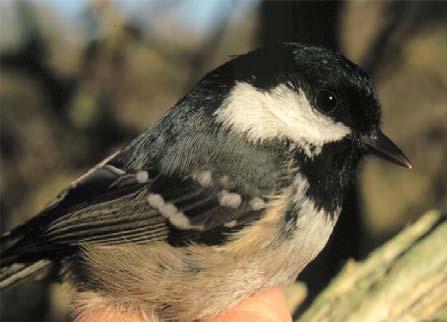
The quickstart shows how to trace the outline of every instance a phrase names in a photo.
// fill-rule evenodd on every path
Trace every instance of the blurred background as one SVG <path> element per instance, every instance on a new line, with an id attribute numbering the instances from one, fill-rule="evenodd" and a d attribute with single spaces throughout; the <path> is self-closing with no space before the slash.
<path id="1" fill-rule="evenodd" d="M 151 125 L 209 70 L 237 55 L 266 44 L 281 41 L 296 41 L 321 45 L 338 50 L 365 69 L 373 78 L 383 106 L 383 125 L 385 132 L 405 151 L 415 168 L 410 171 L 373 158 L 363 162 L 357 186 L 353 188 L 335 232 L 326 248 L 300 277 L 301 285 L 296 291 L 307 296 L 295 314 L 300 314 L 350 257 L 359 260 L 430 208 L 447 209 L 447 2 L 412 1 L 408 2 L 352 1 L 336 1 L 194 0 L 111 1 L 97 0 L 1 0 L 0 5 L 0 126 L 1 164 L 0 198 L 1 233 L 21 223 L 43 208 L 68 183 L 108 154 L 124 145 L 144 129 Z M 71 294 L 68 288 L 43 282 L 34 282 L 1 293 L 1 321 L 66 321 Z"/>

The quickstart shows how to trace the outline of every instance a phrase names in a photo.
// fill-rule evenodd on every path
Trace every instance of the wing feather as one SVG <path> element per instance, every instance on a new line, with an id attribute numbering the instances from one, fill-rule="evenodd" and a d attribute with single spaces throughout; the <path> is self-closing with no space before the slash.
<path id="1" fill-rule="evenodd" d="M 35 221 L 39 229 L 19 243 L 19 249 L 37 250 L 40 243 L 45 251 L 52 247 L 77 246 L 92 243 L 111 245 L 127 243 L 147 243 L 160 240 L 166 240 L 175 245 L 183 245 L 192 242 L 204 242 L 215 243 L 220 241 L 231 232 L 259 218 L 262 209 L 252 210 L 249 205 L 249 200 L 242 200 L 239 195 L 240 204 L 236 207 L 221 202 L 220 195 L 224 189 L 218 184 L 201 185 L 193 176 L 185 178 L 167 177 L 154 173 L 149 177 L 148 172 L 143 175 L 139 172 L 130 173 L 104 162 L 70 185 Z M 148 196 L 156 194 L 166 207 L 158 208 L 150 204 Z"/>

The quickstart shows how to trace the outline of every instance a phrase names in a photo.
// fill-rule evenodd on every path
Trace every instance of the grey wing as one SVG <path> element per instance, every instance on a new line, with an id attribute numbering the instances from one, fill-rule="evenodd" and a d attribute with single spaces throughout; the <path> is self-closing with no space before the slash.
<path id="1" fill-rule="evenodd" d="M 88 242 L 92 242 L 112 244 L 116 243 L 131 242 L 150 241 L 163 239 L 167 237 L 166 233 L 167 227 L 164 219 L 160 216 L 156 210 L 150 207 L 147 201 L 147 197 L 148 191 L 147 187 L 139 187 L 137 185 L 122 189 L 114 189 L 113 194 L 109 193 L 101 198 L 91 200 L 86 204 L 75 207 L 71 209 L 65 214 L 48 224 L 42 232 L 41 237 L 47 243 L 55 245 L 77 245 Z"/>
<path id="2" fill-rule="evenodd" d="M 63 193 L 64 197 L 56 203 L 53 203 L 38 237 L 47 245 L 59 246 L 66 245 L 74 246 L 86 243 L 116 244 L 125 243 L 146 243 L 159 240 L 167 240 L 174 245 L 183 245 L 192 242 L 201 242 L 211 244 L 221 243 L 229 234 L 258 219 L 265 205 L 261 198 L 256 198 L 258 204 L 254 205 L 251 198 L 244 198 L 236 192 L 230 192 L 225 190 L 211 179 L 205 184 L 193 176 L 182 178 L 164 176 L 152 171 L 142 171 L 130 173 L 106 163 L 96 168 Z"/>

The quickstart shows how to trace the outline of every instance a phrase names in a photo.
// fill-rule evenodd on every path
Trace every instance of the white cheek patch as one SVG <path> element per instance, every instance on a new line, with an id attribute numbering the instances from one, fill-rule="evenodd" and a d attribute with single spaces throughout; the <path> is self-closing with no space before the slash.
<path id="1" fill-rule="evenodd" d="M 351 132 L 349 128 L 314 109 L 303 92 L 298 93 L 284 84 L 280 85 L 269 91 L 264 92 L 247 83 L 237 82 L 229 96 L 215 113 L 217 120 L 226 126 L 246 135 L 252 141 L 262 141 L 269 139 L 285 137 L 291 139 L 311 157 L 320 153 L 322 146 L 326 143 L 340 140 Z"/>

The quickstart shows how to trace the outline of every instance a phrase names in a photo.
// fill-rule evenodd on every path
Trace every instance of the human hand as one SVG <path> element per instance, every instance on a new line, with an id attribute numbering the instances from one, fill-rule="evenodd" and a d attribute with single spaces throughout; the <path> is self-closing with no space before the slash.
<path id="1" fill-rule="evenodd" d="M 291 322 L 292 319 L 288 309 L 283 291 L 277 287 L 271 289 L 259 292 L 249 297 L 231 309 L 216 317 L 211 319 L 200 321 L 203 322 Z M 102 312 L 96 312 L 88 314 L 82 314 L 80 318 L 75 322 L 143 322 L 140 316 L 126 316 L 120 313 Z"/>
<path id="2" fill-rule="evenodd" d="M 230 310 L 214 318 L 201 322 L 291 322 L 292 320 L 291 315 L 287 306 L 283 290 L 279 288 L 273 288 L 255 294 L 249 297 Z"/>

